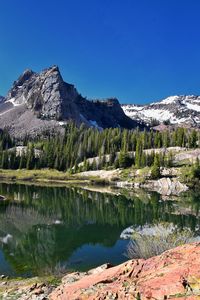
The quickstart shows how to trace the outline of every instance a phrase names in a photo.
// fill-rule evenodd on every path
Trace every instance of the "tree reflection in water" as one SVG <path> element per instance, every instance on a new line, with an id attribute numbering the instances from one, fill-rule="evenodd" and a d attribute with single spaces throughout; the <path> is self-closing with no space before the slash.
<path id="1" fill-rule="evenodd" d="M 131 225 L 157 224 L 164 221 L 174 223 L 180 228 L 188 227 L 192 230 L 199 226 L 199 197 L 190 193 L 185 194 L 176 201 L 160 201 L 160 196 L 156 193 L 151 193 L 140 190 L 128 196 L 88 191 L 78 188 L 54 187 L 44 187 L 14 184 L 8 184 L 0 183 L 0 194 L 6 196 L 8 200 L 0 202 L 0 238 L 6 237 L 8 234 L 12 237 L 5 242 L 1 242 L 0 246 L 7 262 L 15 274 L 24 275 L 28 274 L 33 275 L 56 272 L 68 268 L 85 269 L 84 261 L 80 264 L 70 263 L 70 258 L 82 248 L 86 253 L 88 244 L 92 247 L 91 262 L 87 262 L 87 267 L 93 267 L 95 263 L 95 249 L 101 247 L 96 261 L 103 263 L 108 260 L 112 262 L 112 256 L 120 251 L 119 260 L 114 262 L 120 262 L 126 259 L 123 255 L 127 243 L 121 244 L 122 249 L 117 249 L 118 245 L 117 242 L 123 229 Z M 105 257 L 106 251 L 109 251 L 109 257 Z M 0 274 L 3 268 L 0 260 Z M 81 256 L 79 260 L 83 260 Z"/>

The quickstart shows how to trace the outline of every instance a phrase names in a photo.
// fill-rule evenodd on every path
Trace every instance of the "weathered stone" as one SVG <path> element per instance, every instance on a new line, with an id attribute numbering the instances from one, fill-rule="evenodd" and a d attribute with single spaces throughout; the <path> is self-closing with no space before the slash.
<path id="1" fill-rule="evenodd" d="M 200 243 L 187 244 L 189 245 L 180 246 L 174 249 L 167 251 L 160 255 L 146 260 L 131 260 L 118 266 L 108 269 L 96 274 L 86 275 L 74 283 L 62 285 L 54 291 L 49 297 L 52 300 L 73 300 L 77 299 L 81 300 L 86 299 L 118 299 L 142 299 L 140 300 L 155 299 L 159 300 L 168 299 L 175 299 L 179 297 L 183 299 L 199 299 L 200 295 Z M 99 285 L 104 281 L 104 284 Z"/>
<path id="2" fill-rule="evenodd" d="M 142 185 L 143 187 L 148 188 L 152 190 L 154 190 L 163 195 L 176 195 L 180 194 L 180 193 L 188 190 L 188 187 L 184 184 L 183 184 L 176 178 L 172 179 L 167 177 L 168 178 L 163 178 L 156 180 L 150 180 L 146 183 Z"/>

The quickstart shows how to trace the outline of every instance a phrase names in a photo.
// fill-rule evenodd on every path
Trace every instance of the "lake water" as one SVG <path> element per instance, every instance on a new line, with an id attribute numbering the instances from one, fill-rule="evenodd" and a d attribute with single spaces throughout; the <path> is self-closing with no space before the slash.
<path id="1" fill-rule="evenodd" d="M 119 195 L 88 191 L 80 188 L 58 187 L 42 187 L 38 186 L 0 183 L 0 195 L 4 195 L 8 200 L 0 202 L 0 273 L 12 276 L 31 276 L 62 272 L 70 270 L 86 270 L 107 262 L 117 264 L 126 260 L 125 252 L 129 241 L 120 239 L 120 235 L 123 230 L 131 225 L 140 226 L 157 224 L 164 221 L 175 224 L 181 228 L 187 227 L 194 231 L 199 228 L 199 223 L 200 194 L 189 192 L 185 193 L 181 196 L 170 201 L 162 200 L 160 194 L 146 192 L 142 190 L 125 195 Z"/>

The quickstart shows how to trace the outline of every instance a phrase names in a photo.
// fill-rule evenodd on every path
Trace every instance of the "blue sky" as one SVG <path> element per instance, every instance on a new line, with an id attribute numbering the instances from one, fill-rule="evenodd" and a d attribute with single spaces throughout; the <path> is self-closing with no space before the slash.
<path id="1" fill-rule="evenodd" d="M 0 94 L 5 95 L 14 80 L 27 68 L 38 71 L 55 64 L 59 66 L 65 81 L 75 84 L 81 94 L 90 98 L 101 98 L 116 96 L 123 103 L 143 103 L 161 99 L 167 96 L 177 94 L 200 94 L 200 27 L 199 22 L 200 0 L 63 0 L 0 0 Z"/>

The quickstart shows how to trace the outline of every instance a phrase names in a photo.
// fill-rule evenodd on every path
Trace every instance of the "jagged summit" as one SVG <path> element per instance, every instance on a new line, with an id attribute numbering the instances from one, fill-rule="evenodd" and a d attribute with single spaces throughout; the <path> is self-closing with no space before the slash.
<path id="1" fill-rule="evenodd" d="M 58 66 L 55 65 L 38 73 L 28 69 L 24 71 L 22 75 L 16 80 L 5 98 L 0 104 L 0 128 L 9 127 L 11 133 L 18 134 L 17 130 L 20 130 L 20 133 L 36 134 L 44 130 L 49 130 L 53 127 L 58 127 L 72 120 L 77 124 L 85 123 L 88 126 L 94 126 L 99 128 L 116 127 L 134 128 L 140 124 L 132 120 L 125 115 L 117 99 L 98 100 L 90 101 L 80 95 L 73 85 L 65 82 L 62 77 Z"/>
<path id="2" fill-rule="evenodd" d="M 62 101 L 62 96 L 61 94 L 63 89 L 64 83 L 59 70 L 57 66 L 52 67 L 44 70 L 40 73 L 36 73 L 31 70 L 27 69 L 23 73 L 13 85 L 6 98 L 6 102 L 12 102 L 14 106 L 21 105 L 26 105 L 28 109 L 32 109 L 36 113 L 38 117 L 53 118 L 57 119 L 61 118 L 61 109 L 59 105 Z"/>

